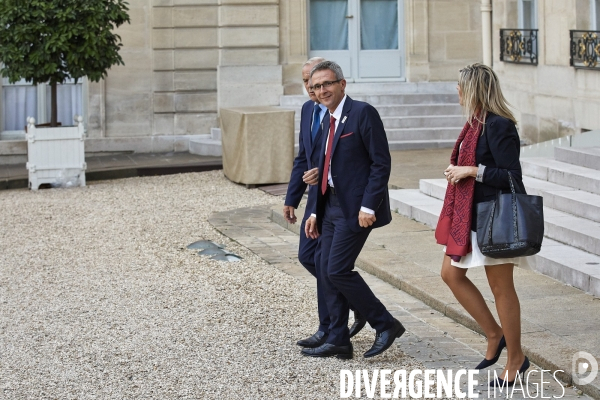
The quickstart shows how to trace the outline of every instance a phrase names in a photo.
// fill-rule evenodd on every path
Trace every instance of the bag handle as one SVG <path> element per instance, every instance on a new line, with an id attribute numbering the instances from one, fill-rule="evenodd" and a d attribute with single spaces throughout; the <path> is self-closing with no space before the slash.
<path id="1" fill-rule="evenodd" d="M 513 233 L 515 241 L 518 242 L 519 240 L 518 230 L 517 205 L 516 198 L 516 194 L 512 178 L 510 171 L 507 171 L 509 179 L 511 190 L 512 215 L 513 219 Z"/>
<path id="2" fill-rule="evenodd" d="M 510 185 L 511 189 L 511 197 L 513 228 L 513 233 L 515 242 L 519 242 L 518 226 L 516 194 L 515 189 L 513 182 L 511 173 L 507 170 Z M 488 245 L 492 245 L 492 232 L 495 210 L 498 203 L 501 192 L 499 192 L 496 199 L 493 203 L 489 219 L 488 230 L 487 237 L 488 235 Z"/>

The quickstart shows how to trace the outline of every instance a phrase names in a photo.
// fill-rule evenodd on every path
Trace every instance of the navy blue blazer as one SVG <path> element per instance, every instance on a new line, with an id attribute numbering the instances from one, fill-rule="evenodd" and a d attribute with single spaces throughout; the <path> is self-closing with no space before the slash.
<path id="1" fill-rule="evenodd" d="M 353 100 L 347 96 L 341 117 L 335 134 L 332 148 L 331 165 L 332 179 L 342 211 L 350 229 L 355 232 L 360 232 L 363 228 L 359 227 L 358 216 L 361 206 L 368 208 L 375 211 L 376 221 L 371 227 L 375 228 L 383 226 L 391 222 L 391 215 L 388 188 L 388 183 L 391 170 L 391 159 L 388 142 L 382 121 L 376 109 L 368 103 Z M 325 200 L 319 186 L 316 211 L 318 227 L 320 233 L 325 209 Z M 324 145 L 319 164 L 320 176 L 322 180 L 325 157 Z M 325 121 L 324 130 L 328 130 L 328 121 Z M 327 134 L 323 134 L 324 143 L 327 139 Z"/>
<path id="2" fill-rule="evenodd" d="M 498 192 L 510 193 L 510 187 L 508 174 L 510 170 L 517 193 L 526 193 L 523 183 L 521 166 L 519 158 L 520 154 L 520 139 L 514 123 L 508 119 L 488 112 L 482 135 L 479 139 L 476 149 L 476 165 L 482 164 L 486 166 L 483 177 L 483 182 L 475 182 L 472 219 L 472 230 L 476 230 L 476 204 L 494 199 Z"/>
<path id="3" fill-rule="evenodd" d="M 285 205 L 291 206 L 297 208 L 306 190 L 307 184 L 303 182 L 302 177 L 305 171 L 309 170 L 318 166 L 319 161 L 323 147 L 323 137 L 322 130 L 323 124 L 322 122 L 313 142 L 311 135 L 311 127 L 315 103 L 311 99 L 303 104 L 301 114 L 298 155 L 295 159 L 285 200 Z M 305 218 L 309 217 L 311 210 L 315 209 L 317 194 L 317 185 L 309 187 L 308 197 L 305 214 Z M 329 121 L 329 113 L 325 112 L 323 120 Z"/>

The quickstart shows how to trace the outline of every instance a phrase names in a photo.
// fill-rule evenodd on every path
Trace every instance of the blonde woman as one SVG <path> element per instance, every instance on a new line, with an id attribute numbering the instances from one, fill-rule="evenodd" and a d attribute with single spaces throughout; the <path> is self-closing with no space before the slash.
<path id="1" fill-rule="evenodd" d="M 469 118 L 456 143 L 452 153 L 450 166 L 444 171 L 448 184 L 442 211 L 436 230 L 436 241 L 446 246 L 441 275 L 459 302 L 481 327 L 487 338 L 488 343 L 485 358 L 476 368 L 483 369 L 496 363 L 505 346 L 508 354 L 506 367 L 498 380 L 490 382 L 490 386 L 505 385 L 512 386 L 518 373 L 524 373 L 530 365 L 521 348 L 520 304 L 513 282 L 513 265 L 526 262 L 524 258 L 494 259 L 482 255 L 477 245 L 476 232 L 477 221 L 476 208 L 478 203 L 493 200 L 499 191 L 510 193 L 508 171 L 512 176 L 516 189 L 525 193 L 519 159 L 520 141 L 516 128 L 516 122 L 501 91 L 497 76 L 490 67 L 473 63 L 460 71 L 458 85 L 459 100 Z M 481 293 L 467 276 L 468 268 L 484 267 L 495 302 L 500 321 L 499 325 L 488 308 Z"/>

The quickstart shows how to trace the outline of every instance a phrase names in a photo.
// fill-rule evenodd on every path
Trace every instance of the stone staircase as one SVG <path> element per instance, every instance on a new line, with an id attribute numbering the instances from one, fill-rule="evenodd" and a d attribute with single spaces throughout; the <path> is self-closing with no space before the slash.
<path id="1" fill-rule="evenodd" d="M 465 121 L 460 107 L 454 83 L 442 82 L 424 83 L 349 83 L 346 92 L 353 99 L 367 102 L 374 106 L 380 114 L 387 134 L 390 150 L 418 149 L 452 147 Z M 296 110 L 295 126 L 296 142 L 299 133 L 301 105 L 308 100 L 308 96 L 299 95 L 281 97 L 281 107 Z"/>
<path id="2" fill-rule="evenodd" d="M 221 129 L 212 127 L 211 134 L 199 135 L 194 139 L 190 139 L 189 144 L 189 152 L 192 154 L 207 156 L 222 156 Z"/>
<path id="3" fill-rule="evenodd" d="M 413 83 L 399 82 L 401 83 L 349 83 L 346 92 L 353 99 L 365 101 L 376 107 L 382 118 L 386 131 L 391 150 L 418 149 L 452 147 L 464 123 L 464 119 L 461 108 L 458 103 L 458 98 L 454 83 L 446 82 L 435 82 Z M 190 153 L 202 155 L 220 155 L 220 134 L 214 134 L 218 131 L 213 127 L 210 135 L 196 139 L 190 141 Z M 298 141 L 300 122 L 300 113 L 302 105 L 309 99 L 307 95 L 287 95 L 281 97 L 280 107 L 295 110 L 295 121 L 296 151 Z"/>
<path id="4" fill-rule="evenodd" d="M 554 158 L 521 158 L 523 180 L 529 194 L 539 195 L 544 197 L 545 237 L 541 252 L 531 258 L 531 267 L 537 271 L 596 296 L 600 296 L 600 148 L 555 147 Z M 420 189 L 390 190 L 391 208 L 401 214 L 409 217 L 435 228 L 440 213 L 447 184 L 445 179 L 425 179 L 420 181 Z"/>

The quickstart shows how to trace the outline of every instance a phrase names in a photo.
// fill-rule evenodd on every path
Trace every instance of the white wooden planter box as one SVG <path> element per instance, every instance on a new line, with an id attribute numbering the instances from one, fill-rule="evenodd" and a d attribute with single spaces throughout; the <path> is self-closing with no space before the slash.
<path id="1" fill-rule="evenodd" d="M 28 161 L 26 165 L 29 172 L 29 186 L 31 190 L 37 190 L 41 184 L 50 184 L 54 186 L 85 186 L 85 172 L 86 168 L 84 148 L 84 132 L 83 119 L 80 115 L 75 117 L 76 126 L 62 127 L 36 127 L 34 118 L 27 118 L 27 132 L 26 136 L 28 149 Z"/>

